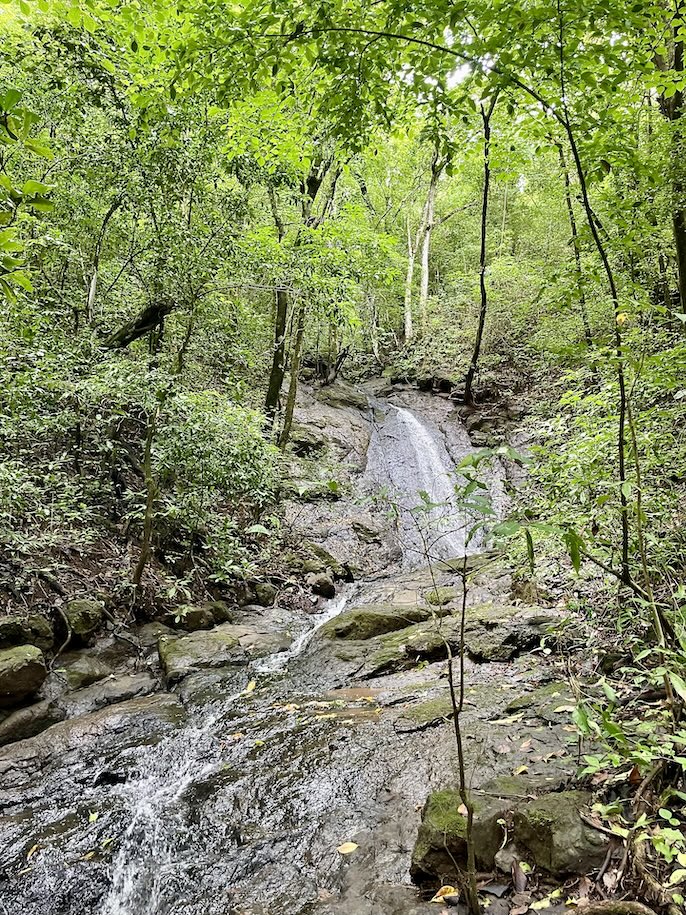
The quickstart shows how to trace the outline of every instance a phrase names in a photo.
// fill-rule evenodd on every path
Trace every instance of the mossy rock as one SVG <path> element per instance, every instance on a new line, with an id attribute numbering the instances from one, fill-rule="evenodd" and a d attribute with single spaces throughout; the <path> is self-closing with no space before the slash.
<path id="1" fill-rule="evenodd" d="M 575 704 L 575 700 L 572 694 L 568 683 L 561 681 L 556 681 L 514 698 L 508 703 L 506 710 L 509 714 L 523 710 L 530 710 L 532 714 L 548 722 L 562 722 L 563 710 L 572 708 Z"/>
<path id="2" fill-rule="evenodd" d="M 40 649 L 32 645 L 22 645 L 0 651 L 0 706 L 5 707 L 15 705 L 36 692 L 42 685 L 47 675 L 47 671 L 44 656 Z"/>
<path id="3" fill-rule="evenodd" d="M 61 658 L 57 671 L 63 675 L 70 689 L 77 690 L 88 686 L 112 674 L 112 669 L 98 658 L 84 652 L 70 654 Z"/>
<path id="4" fill-rule="evenodd" d="M 345 611 L 323 625 L 319 631 L 321 637 L 328 639 L 365 640 L 397 630 L 406 629 L 409 624 L 428 619 L 429 611 L 425 608 L 411 606 L 377 605 L 371 604 Z"/>
<path id="5" fill-rule="evenodd" d="M 448 586 L 442 586 L 431 590 L 425 595 L 427 602 L 433 606 L 442 607 L 454 601 L 457 597 L 458 592 L 455 588 Z"/>
<path id="6" fill-rule="evenodd" d="M 27 616 L 15 615 L 0 617 L 0 649 L 27 644 L 33 645 L 43 650 L 49 650 L 54 645 L 54 632 L 50 621 L 40 614 L 31 614 Z"/>
<path id="7" fill-rule="evenodd" d="M 465 868 L 467 861 L 467 819 L 460 811 L 462 800 L 458 791 L 449 789 L 432 793 L 427 800 L 422 813 L 422 820 L 411 859 L 410 872 L 411 879 L 418 885 L 456 883 L 459 876 L 457 868 Z M 509 801 L 494 797 L 473 795 L 471 800 L 474 806 L 473 836 L 477 866 L 484 869 L 492 869 L 497 851 L 502 843 L 503 831 L 499 822 L 509 810 Z"/>
<path id="8" fill-rule="evenodd" d="M 291 427 L 289 442 L 291 450 L 298 455 L 309 455 L 321 451 L 327 447 L 328 441 L 320 429 L 313 426 L 294 422 Z"/>
<path id="9" fill-rule="evenodd" d="M 322 546 L 314 542 L 306 541 L 304 544 L 304 548 L 314 559 L 320 563 L 319 567 L 311 569 L 310 571 L 323 571 L 330 570 L 336 580 L 350 580 L 350 575 L 346 567 Z"/>
<path id="10" fill-rule="evenodd" d="M 374 648 L 365 667 L 365 675 L 369 677 L 388 672 L 414 666 L 420 661 L 435 661 L 447 657 L 446 640 L 451 644 L 456 644 L 459 638 L 458 621 L 448 618 L 442 622 L 440 631 L 434 620 L 422 622 L 376 637 L 373 642 Z"/>
<path id="11" fill-rule="evenodd" d="M 514 836 L 517 843 L 528 851 L 534 864 L 554 875 L 585 874 L 601 865 L 606 855 L 608 840 L 606 836 L 586 824 L 581 818 L 580 813 L 592 800 L 590 793 L 582 791 L 568 791 L 548 794 L 530 802 L 514 812 Z"/>
<path id="12" fill-rule="evenodd" d="M 91 640 L 102 623 L 104 614 L 104 606 L 100 601 L 85 599 L 76 599 L 68 602 L 63 611 L 65 616 L 69 623 L 73 643 L 86 644 Z"/>
<path id="13" fill-rule="evenodd" d="M 199 606 L 191 606 L 187 605 L 173 610 L 166 616 L 165 621 L 170 627 L 188 632 L 192 632 L 200 630 L 210 630 L 215 624 L 215 618 L 214 614 L 209 607 L 203 605 Z"/>
<path id="14" fill-rule="evenodd" d="M 169 683 L 174 682 L 190 674 L 200 670 L 218 668 L 231 665 L 245 660 L 245 653 L 241 647 L 232 625 L 227 623 L 208 631 L 203 630 L 177 637 L 163 635 L 159 640 L 158 647 L 159 659 Z"/>
<path id="15" fill-rule="evenodd" d="M 409 733 L 426 729 L 453 719 L 453 707 L 449 694 L 443 694 L 403 709 L 402 715 L 395 724 L 395 730 L 399 733 Z"/>

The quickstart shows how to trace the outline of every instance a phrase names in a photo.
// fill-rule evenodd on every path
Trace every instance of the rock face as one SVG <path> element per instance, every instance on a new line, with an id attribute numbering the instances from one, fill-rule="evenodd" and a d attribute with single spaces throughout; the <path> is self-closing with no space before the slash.
<path id="1" fill-rule="evenodd" d="M 0 617 L 0 649 L 22 645 L 33 645 L 43 650 L 51 648 L 54 641 L 54 635 L 52 627 L 49 621 L 39 614 L 32 614 L 25 617 L 17 615 Z"/>
<path id="2" fill-rule="evenodd" d="M 255 586 L 256 599 L 259 606 L 266 607 L 271 607 L 274 603 L 279 590 L 272 584 L 269 582 L 258 582 Z"/>
<path id="3" fill-rule="evenodd" d="M 554 874 L 584 874 L 602 864 L 607 850 L 607 837 L 585 824 L 580 816 L 580 811 L 591 802 L 591 795 L 583 790 L 549 794 L 530 802 L 515 812 L 515 838 L 518 844 L 528 851 L 538 866 Z"/>
<path id="4" fill-rule="evenodd" d="M 35 736 L 52 725 L 64 719 L 64 712 L 53 700 L 44 700 L 33 705 L 13 711 L 9 716 L 0 723 L 0 745 L 3 745 Z"/>
<path id="5" fill-rule="evenodd" d="M 466 818 L 459 810 L 464 810 L 459 792 L 455 790 L 443 790 L 430 795 L 423 809 L 421 825 L 411 861 L 410 874 L 414 883 L 442 884 L 455 882 L 457 877 L 456 865 L 464 867 L 467 861 Z M 508 801 L 486 795 L 473 797 L 474 809 L 473 835 L 475 845 L 477 866 L 487 869 L 492 868 L 496 854 L 502 841 L 503 831 L 498 821 L 508 811 Z"/>
<path id="6" fill-rule="evenodd" d="M 69 601 L 64 609 L 64 614 L 69 623 L 72 636 L 72 642 L 76 644 L 88 644 L 102 623 L 105 608 L 101 602 L 87 599 L 77 599 Z"/>
<path id="7" fill-rule="evenodd" d="M 0 651 L 0 705 L 5 707 L 14 705 L 37 691 L 45 680 L 47 673 L 44 657 L 40 649 L 32 645 L 24 645 Z"/>
<path id="8" fill-rule="evenodd" d="M 245 659 L 245 653 L 241 647 L 231 624 L 223 624 L 211 630 L 195 632 L 184 636 L 176 637 L 163 635 L 160 639 L 158 645 L 159 658 L 167 679 L 171 683 L 199 670 L 215 668 L 232 665 Z"/>
<path id="9" fill-rule="evenodd" d="M 153 742 L 183 724 L 186 714 L 183 706 L 176 696 L 166 693 L 158 693 L 109 706 L 97 712 L 57 723 L 36 736 L 0 749 L 0 804 L 3 800 L 4 790 L 9 792 L 30 785 L 38 772 L 52 762 L 64 763 L 67 754 L 87 755 L 97 750 L 99 757 L 106 751 L 117 752 L 141 742 Z"/>
<path id="10" fill-rule="evenodd" d="M 112 673 L 111 668 L 98 658 L 85 652 L 67 654 L 58 660 L 58 670 L 65 678 L 70 689 L 78 690 L 106 677 Z"/>

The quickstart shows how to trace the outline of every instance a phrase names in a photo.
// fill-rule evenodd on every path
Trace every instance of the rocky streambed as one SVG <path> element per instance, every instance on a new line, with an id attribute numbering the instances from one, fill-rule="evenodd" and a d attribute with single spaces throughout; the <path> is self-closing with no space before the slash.
<path id="1" fill-rule="evenodd" d="M 316 591 L 337 593 L 309 616 L 281 607 L 276 589 L 262 589 L 260 604 L 203 606 L 183 633 L 156 622 L 131 631 L 128 640 L 98 636 L 94 645 L 63 654 L 47 676 L 48 635 L 36 621 L 20 621 L 2 636 L 0 689 L 22 703 L 0 721 L 0 847 L 0 912 L 39 915 L 306 915 L 409 915 L 436 910 L 427 900 L 442 883 L 454 879 L 454 865 L 464 854 L 464 826 L 456 789 L 456 756 L 445 662 L 446 645 L 458 645 L 462 587 L 452 557 L 464 555 L 468 522 L 458 511 L 430 510 L 439 556 L 420 550 L 411 510 L 421 489 L 435 502 L 450 506 L 450 470 L 473 447 L 450 402 L 409 391 L 357 391 L 338 384 L 316 398 L 305 393 L 299 407 L 293 475 L 298 490 L 287 509 L 291 519 L 317 547 L 302 569 Z M 509 912 L 514 904 L 508 882 L 513 855 L 531 864 L 544 877 L 585 872 L 605 857 L 604 837 L 582 818 L 587 796 L 567 790 L 576 770 L 576 737 L 571 721 L 573 701 L 556 660 L 562 611 L 517 601 L 506 562 L 471 542 L 466 626 L 467 690 L 463 719 L 469 775 L 477 802 L 478 867 L 492 873 L 489 911 Z M 97 601 L 62 608 L 77 642 L 88 643 L 101 622 Z M 507 468 L 500 468 L 487 482 L 496 506 L 503 504 Z M 337 488 L 328 485 L 324 451 L 337 467 Z M 382 490 L 392 496 L 398 509 L 377 498 Z"/>

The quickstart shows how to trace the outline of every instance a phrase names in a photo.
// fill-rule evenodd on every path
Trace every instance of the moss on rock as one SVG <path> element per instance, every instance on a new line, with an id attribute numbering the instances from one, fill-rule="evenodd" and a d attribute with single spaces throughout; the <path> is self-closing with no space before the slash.
<path id="1" fill-rule="evenodd" d="M 42 652 L 34 645 L 22 645 L 0 651 L 0 705 L 5 707 L 14 705 L 37 691 L 43 683 L 47 674 L 45 662 Z"/>

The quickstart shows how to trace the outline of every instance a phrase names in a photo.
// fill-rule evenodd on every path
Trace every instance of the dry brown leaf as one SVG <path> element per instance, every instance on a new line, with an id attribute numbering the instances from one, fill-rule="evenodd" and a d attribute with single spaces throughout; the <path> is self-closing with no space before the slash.
<path id="1" fill-rule="evenodd" d="M 516 893 L 522 893 L 526 890 L 527 882 L 527 877 L 518 860 L 513 859 L 511 871 L 514 888 Z"/>
<path id="2" fill-rule="evenodd" d="M 467 807 L 463 804 L 461 804 L 458 808 L 458 812 L 461 816 L 466 817 L 467 817 L 468 813 L 468 811 Z"/>

